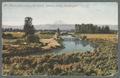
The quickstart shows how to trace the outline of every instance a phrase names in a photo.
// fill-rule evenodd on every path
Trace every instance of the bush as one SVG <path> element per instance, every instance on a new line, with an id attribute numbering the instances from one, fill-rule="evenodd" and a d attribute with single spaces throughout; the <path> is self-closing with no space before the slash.
<path id="1" fill-rule="evenodd" d="M 82 39 L 82 40 L 86 40 L 87 38 L 87 36 L 83 36 Z"/>
<path id="2" fill-rule="evenodd" d="M 15 37 L 14 38 L 12 34 L 5 34 L 3 33 L 2 37 L 5 39 L 14 39 Z"/>
<path id="3" fill-rule="evenodd" d="M 38 43 L 39 41 L 39 37 L 35 35 L 28 35 L 27 38 L 27 42 L 30 43 L 30 42 L 34 43 Z"/>

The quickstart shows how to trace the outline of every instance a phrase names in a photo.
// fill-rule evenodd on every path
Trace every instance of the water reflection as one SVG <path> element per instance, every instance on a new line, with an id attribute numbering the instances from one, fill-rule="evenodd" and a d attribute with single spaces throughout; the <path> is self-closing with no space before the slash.
<path id="1" fill-rule="evenodd" d="M 81 40 L 77 38 L 73 37 L 69 35 L 67 36 L 66 36 L 61 37 L 65 40 L 63 42 L 64 48 L 62 49 L 60 49 L 54 52 L 59 53 L 73 52 L 80 52 L 93 51 L 94 49 L 93 44 L 87 41 Z"/>
<path id="2" fill-rule="evenodd" d="M 75 45 L 80 45 L 80 44 L 84 47 L 86 47 L 89 43 L 87 41 L 75 40 Z"/>

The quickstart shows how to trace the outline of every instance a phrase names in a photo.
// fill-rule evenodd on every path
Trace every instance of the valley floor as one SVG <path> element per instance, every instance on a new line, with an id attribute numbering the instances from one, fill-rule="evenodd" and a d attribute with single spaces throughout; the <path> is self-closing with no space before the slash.
<path id="1" fill-rule="evenodd" d="M 48 54 L 46 53 L 45 55 L 41 55 L 33 56 L 35 55 L 23 56 L 19 56 L 7 57 L 3 57 L 3 75 L 76 75 L 85 76 L 83 75 L 90 76 L 109 76 L 113 75 L 118 72 L 117 61 L 117 39 L 117 35 L 113 34 L 82 34 L 87 36 L 87 40 L 91 42 L 92 42 L 97 45 L 97 48 L 92 52 L 86 52 L 80 53 L 82 52 L 74 53 L 66 53 L 59 55 Z M 78 37 L 83 36 L 78 34 L 79 35 L 75 35 Z"/>

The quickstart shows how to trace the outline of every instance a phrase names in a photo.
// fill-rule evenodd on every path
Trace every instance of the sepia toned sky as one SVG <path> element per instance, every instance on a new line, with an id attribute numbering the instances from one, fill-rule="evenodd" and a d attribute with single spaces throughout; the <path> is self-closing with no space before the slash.
<path id="1" fill-rule="evenodd" d="M 51 3 L 52 2 L 41 2 L 43 3 L 36 2 L 38 3 L 32 2 L 4 2 L 2 5 L 2 24 L 5 25 L 24 25 L 24 18 L 27 16 L 29 16 L 33 18 L 33 23 L 34 25 L 45 24 L 75 24 L 88 23 L 99 24 L 118 25 L 118 6 L 116 2 L 58 2 L 60 3 L 55 2 Z"/>

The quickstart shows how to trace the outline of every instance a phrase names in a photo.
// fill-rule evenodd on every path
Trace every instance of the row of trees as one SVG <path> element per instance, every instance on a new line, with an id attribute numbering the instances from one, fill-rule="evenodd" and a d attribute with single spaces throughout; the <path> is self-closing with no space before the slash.
<path id="1" fill-rule="evenodd" d="M 23 29 L 21 29 L 15 28 L 17 29 L 11 28 L 2 28 L 2 31 L 5 32 L 23 32 Z"/>
<path id="2" fill-rule="evenodd" d="M 108 25 L 100 27 L 98 25 L 93 25 L 93 24 L 75 24 L 75 31 L 76 31 L 76 33 L 116 33 L 114 30 L 110 30 L 109 26 Z M 26 32 L 26 36 L 27 34 L 34 34 L 35 31 L 38 31 L 34 29 L 34 26 L 33 25 L 31 25 L 31 23 L 29 24 L 29 22 L 25 22 L 24 29 L 3 28 L 2 30 L 3 30 L 3 32 Z M 43 30 L 43 32 L 46 32 L 46 30 Z M 51 31 L 49 30 L 49 32 L 54 32 L 54 31 Z M 27 19 L 26 19 L 27 20 Z M 31 21 L 30 22 L 31 22 Z"/>
<path id="3" fill-rule="evenodd" d="M 106 26 L 99 27 L 99 26 L 91 24 L 75 24 L 75 29 L 76 33 L 113 33 L 112 30 L 110 30 L 109 26 L 106 25 Z"/>

